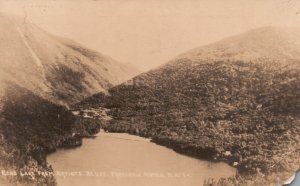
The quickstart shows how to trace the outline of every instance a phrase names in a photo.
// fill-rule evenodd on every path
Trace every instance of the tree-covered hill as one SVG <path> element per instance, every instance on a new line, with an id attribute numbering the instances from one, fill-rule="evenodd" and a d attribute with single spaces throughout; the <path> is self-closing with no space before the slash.
<path id="1" fill-rule="evenodd" d="M 81 145 L 81 138 L 87 135 L 91 135 L 100 131 L 100 122 L 92 121 L 75 116 L 67 108 L 55 104 L 43 99 L 26 89 L 11 82 L 2 83 L 0 110 L 0 169 L 6 171 L 11 171 L 17 173 L 16 175 L 4 177 L 2 172 L 2 177 L 8 179 L 12 184 L 29 185 L 56 185 L 51 166 L 47 163 L 46 158 L 47 154 L 51 153 L 59 147 L 71 147 Z M 27 172 L 32 172 L 35 176 L 21 175 Z M 43 173 L 48 175 L 42 175 Z"/>
<path id="2" fill-rule="evenodd" d="M 273 182 L 276 176 L 286 178 L 299 168 L 299 157 L 300 123 L 299 119 L 300 97 L 300 37 L 296 33 L 291 41 L 289 33 L 295 33 L 275 28 L 264 28 L 251 31 L 241 35 L 227 39 L 218 43 L 196 49 L 180 56 L 159 68 L 140 75 L 125 83 L 109 89 L 109 96 L 102 94 L 95 95 L 76 105 L 77 108 L 93 108 L 104 107 L 110 110 L 109 115 L 113 118 L 106 128 L 110 132 L 126 132 L 152 138 L 154 142 L 170 147 L 177 151 L 201 158 L 225 161 L 239 169 L 239 175 L 254 177 L 258 175 L 269 183 Z"/>

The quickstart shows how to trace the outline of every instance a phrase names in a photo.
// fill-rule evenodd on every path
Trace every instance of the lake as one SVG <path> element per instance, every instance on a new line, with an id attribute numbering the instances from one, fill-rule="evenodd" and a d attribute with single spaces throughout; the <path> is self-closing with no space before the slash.
<path id="1" fill-rule="evenodd" d="M 195 159 L 178 153 L 165 147 L 153 143 L 148 139 L 127 134 L 113 133 L 107 133 L 101 132 L 93 139 L 84 139 L 81 147 L 73 149 L 62 149 L 48 156 L 47 160 L 52 166 L 55 172 L 58 186 L 114 186 L 201 186 L 205 178 L 214 178 L 216 179 L 229 177 L 235 175 L 236 169 L 224 163 L 216 163 Z"/>

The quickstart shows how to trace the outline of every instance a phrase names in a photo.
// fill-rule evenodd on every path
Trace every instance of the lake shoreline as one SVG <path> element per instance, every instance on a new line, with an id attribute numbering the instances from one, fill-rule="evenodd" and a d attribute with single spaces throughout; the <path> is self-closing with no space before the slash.
<path id="1" fill-rule="evenodd" d="M 170 169 L 170 167 L 176 167 L 175 172 L 184 172 L 188 171 L 193 172 L 194 169 L 202 169 L 202 173 L 194 172 L 200 175 L 209 175 L 215 178 L 214 174 L 221 175 L 228 174 L 228 170 L 233 175 L 235 174 L 234 168 L 222 162 L 213 162 L 205 160 L 200 160 L 197 158 L 189 156 L 179 153 L 168 147 L 155 143 L 148 138 L 143 137 L 126 133 L 111 133 L 102 131 L 93 139 L 85 139 L 82 148 L 77 148 L 74 152 L 72 149 L 68 150 L 58 150 L 56 155 L 55 153 L 51 155 L 49 163 L 52 163 L 54 171 L 60 172 L 62 170 L 68 171 L 69 170 L 73 171 L 87 170 L 92 169 L 95 173 L 100 172 L 105 173 L 110 177 L 110 172 L 119 172 L 128 171 L 134 173 L 145 173 L 146 175 L 145 179 L 149 179 L 147 175 L 154 172 L 156 176 L 155 170 L 161 173 L 160 176 L 166 176 L 167 172 L 161 171 Z M 194 162 L 191 169 L 182 167 L 185 163 L 175 161 L 173 165 L 168 166 L 164 165 L 164 161 L 157 161 L 156 163 L 150 163 L 159 157 L 163 160 L 167 160 L 176 158 L 185 159 Z M 85 157 L 85 153 L 90 154 L 88 160 L 95 162 L 88 168 L 83 169 L 83 168 L 87 162 L 83 158 L 81 163 L 78 164 L 72 161 L 74 156 Z M 227 170 L 212 174 L 207 172 L 213 171 L 207 166 L 207 170 L 202 168 L 201 162 L 207 162 L 204 164 L 209 164 L 214 167 L 215 165 L 217 166 L 222 165 L 222 170 Z M 112 160 L 114 165 L 108 167 L 106 157 L 117 157 L 121 159 Z M 163 154 L 156 152 L 151 155 L 152 149 L 161 149 Z M 119 164 L 124 166 L 124 162 L 127 162 L 125 167 L 119 169 L 114 166 L 119 166 Z M 96 163 L 94 158 L 98 156 L 102 163 Z M 157 165 L 158 167 L 149 169 L 149 164 Z M 133 166 L 126 165 L 133 161 L 136 161 Z M 201 185 L 203 184 L 203 180 L 196 180 L 200 178 L 195 177 L 195 181 L 201 181 Z M 61 162 L 66 162 L 65 167 L 61 165 Z M 101 153 L 97 152 L 95 148 L 100 149 Z M 93 153 L 89 153 L 89 149 L 91 149 Z M 196 161 L 200 163 L 200 165 L 197 165 Z M 145 161 L 144 163 L 138 162 L 140 161 Z M 103 147 L 103 143 L 107 143 Z M 110 167 L 108 170 L 104 168 Z M 122 156 L 117 155 L 122 153 Z M 139 158 L 144 159 L 146 160 L 140 160 Z M 118 144 L 121 145 L 119 149 Z M 137 166 L 141 164 L 144 166 Z M 62 179 L 59 176 L 58 179 Z M 207 179 L 211 178 L 208 176 Z M 64 159 L 65 157 L 69 159 Z M 226 169 L 227 166 L 229 170 Z M 103 169 L 107 171 L 102 171 Z M 163 155 L 164 153 L 168 154 Z"/>
<path id="2" fill-rule="evenodd" d="M 216 180 L 207 180 L 209 181 L 202 186 L 208 186 L 211 184 L 216 184 L 221 185 L 225 183 L 233 184 L 237 185 L 238 183 L 242 183 L 242 184 L 247 182 L 247 184 L 251 183 L 258 184 L 270 184 L 270 180 L 278 180 L 278 177 L 280 183 L 284 183 L 296 172 L 288 171 L 276 172 L 266 176 L 266 175 L 258 173 L 251 173 L 245 172 L 243 167 L 233 166 L 233 164 L 236 159 L 230 159 L 218 156 L 216 156 L 216 152 L 213 148 L 202 149 L 198 149 L 194 147 L 188 146 L 190 147 L 186 147 L 179 142 L 175 142 L 171 140 L 167 139 L 161 139 L 156 137 L 152 137 L 147 135 L 142 135 L 133 130 L 132 131 L 120 130 L 116 131 L 112 128 L 108 128 L 110 127 L 104 129 L 110 133 L 124 133 L 145 138 L 150 139 L 154 143 L 161 146 L 166 147 L 173 150 L 177 153 L 194 158 L 200 160 L 215 162 L 223 162 L 237 169 L 236 175 L 232 177 L 226 179 Z M 278 175 L 281 175 L 280 179 Z M 276 181 L 272 182 L 275 183 Z"/>

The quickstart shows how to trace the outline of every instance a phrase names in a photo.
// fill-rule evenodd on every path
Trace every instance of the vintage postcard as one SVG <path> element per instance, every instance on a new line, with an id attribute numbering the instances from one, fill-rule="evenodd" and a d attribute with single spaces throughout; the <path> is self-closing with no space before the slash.
<path id="1" fill-rule="evenodd" d="M 297 172 L 300 165 L 300 1 L 295 0 L 12 0 L 0 0 L 0 186 L 7 186 L 251 186 L 263 186 L 300 185 L 300 172 L 298 179 Z"/>

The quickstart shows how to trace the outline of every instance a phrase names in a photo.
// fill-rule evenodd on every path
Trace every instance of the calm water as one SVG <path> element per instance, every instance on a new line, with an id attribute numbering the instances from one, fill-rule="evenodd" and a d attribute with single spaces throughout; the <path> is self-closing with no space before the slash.
<path id="1" fill-rule="evenodd" d="M 215 178 L 228 177 L 235 174 L 235 169 L 224 163 L 211 163 L 206 161 L 202 161 L 182 155 L 164 147 L 152 143 L 147 139 L 126 134 L 101 133 L 94 139 L 84 139 L 82 147 L 68 150 L 60 150 L 48 157 L 48 161 L 53 167 L 55 171 L 57 181 L 59 186 L 125 186 L 202 186 L 204 178 Z"/>

